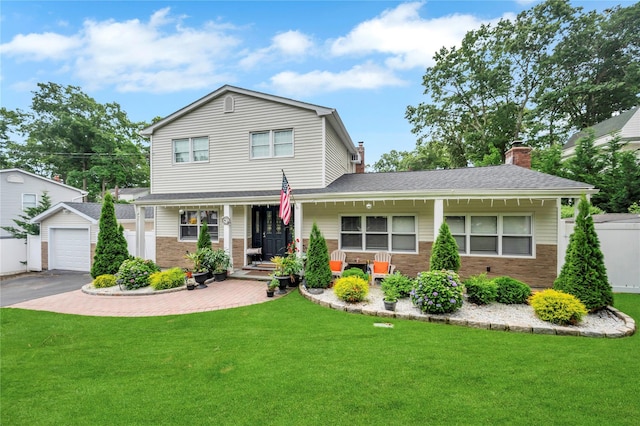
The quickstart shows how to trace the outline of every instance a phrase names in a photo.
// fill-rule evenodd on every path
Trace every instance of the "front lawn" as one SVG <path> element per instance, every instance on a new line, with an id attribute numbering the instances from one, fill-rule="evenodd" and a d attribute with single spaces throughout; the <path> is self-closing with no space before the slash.
<path id="1" fill-rule="evenodd" d="M 640 418 L 640 337 L 606 339 L 512 333 L 393 319 L 394 328 L 373 327 L 374 323 L 388 320 L 325 309 L 294 294 L 269 303 L 222 311 L 167 317 L 135 318 L 85 317 L 5 308 L 1 310 L 0 423 L 10 425 L 70 424 L 119 425 L 151 424 L 318 425 L 503 424 L 632 425 Z M 640 295 L 616 294 L 616 307 L 640 322 Z"/>

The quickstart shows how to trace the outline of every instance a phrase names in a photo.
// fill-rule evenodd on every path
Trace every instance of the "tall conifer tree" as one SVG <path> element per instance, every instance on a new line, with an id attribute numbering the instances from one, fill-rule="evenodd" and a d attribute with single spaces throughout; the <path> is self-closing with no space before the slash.
<path id="1" fill-rule="evenodd" d="M 445 270 L 451 270 L 457 272 L 460 267 L 460 258 L 457 244 L 446 222 L 443 222 L 439 230 L 437 238 L 432 247 L 432 253 L 430 259 L 430 271 Z"/>
<path id="2" fill-rule="evenodd" d="M 126 240 L 123 234 L 123 227 L 117 223 L 113 199 L 110 193 L 106 193 L 104 198 L 99 225 L 99 231 L 91 273 L 93 278 L 105 274 L 116 274 L 122 262 L 130 257 Z"/>

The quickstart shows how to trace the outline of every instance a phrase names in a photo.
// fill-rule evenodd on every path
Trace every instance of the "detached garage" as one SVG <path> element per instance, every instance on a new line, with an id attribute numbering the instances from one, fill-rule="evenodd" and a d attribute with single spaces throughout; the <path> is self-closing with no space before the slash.
<path id="1" fill-rule="evenodd" d="M 98 203 L 78 203 L 69 202 L 60 203 L 37 216 L 31 221 L 40 223 L 42 269 L 50 269 L 80 271 L 86 272 L 90 271 L 97 241 L 102 204 Z M 135 234 L 135 207 L 130 204 L 114 204 L 117 221 L 125 227 L 125 234 L 130 233 Z M 146 209 L 145 232 L 153 232 L 153 209 Z"/>

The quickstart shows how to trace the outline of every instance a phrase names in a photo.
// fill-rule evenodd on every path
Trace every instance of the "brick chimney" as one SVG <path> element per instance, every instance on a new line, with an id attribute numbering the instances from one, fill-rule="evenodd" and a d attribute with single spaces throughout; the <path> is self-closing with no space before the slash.
<path id="1" fill-rule="evenodd" d="M 356 173 L 365 173 L 365 157 L 364 142 L 359 140 L 358 144 L 357 151 L 360 157 L 360 163 L 356 165 Z"/>
<path id="2" fill-rule="evenodd" d="M 526 168 L 531 169 L 531 154 L 532 148 L 525 146 L 521 141 L 515 141 L 512 145 L 511 149 L 505 153 L 505 164 L 511 164 Z"/>

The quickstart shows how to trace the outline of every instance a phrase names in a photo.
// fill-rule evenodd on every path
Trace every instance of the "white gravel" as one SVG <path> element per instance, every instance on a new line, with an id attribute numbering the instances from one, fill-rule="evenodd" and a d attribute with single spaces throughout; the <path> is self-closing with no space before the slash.
<path id="1" fill-rule="evenodd" d="M 486 323 L 499 325 L 503 324 L 512 327 L 529 327 L 537 329 L 553 329 L 559 327 L 548 322 L 540 320 L 535 314 L 532 307 L 528 305 L 509 305 L 497 303 L 486 305 L 478 305 L 465 301 L 460 309 L 450 314 L 439 314 L 442 318 L 464 321 L 471 323 Z M 627 326 L 624 320 L 615 315 L 612 311 L 606 309 L 596 313 L 587 315 L 578 326 L 564 326 L 577 331 L 584 335 L 610 334 Z M 331 289 L 326 289 L 322 294 L 309 296 L 312 298 L 330 304 L 334 307 L 347 306 L 351 309 L 369 311 L 384 311 L 384 309 L 380 287 L 372 286 L 366 301 L 358 303 L 347 303 L 337 298 Z M 409 298 L 403 298 L 397 302 L 395 313 L 402 314 L 410 314 L 416 317 L 427 316 L 412 304 Z"/>

